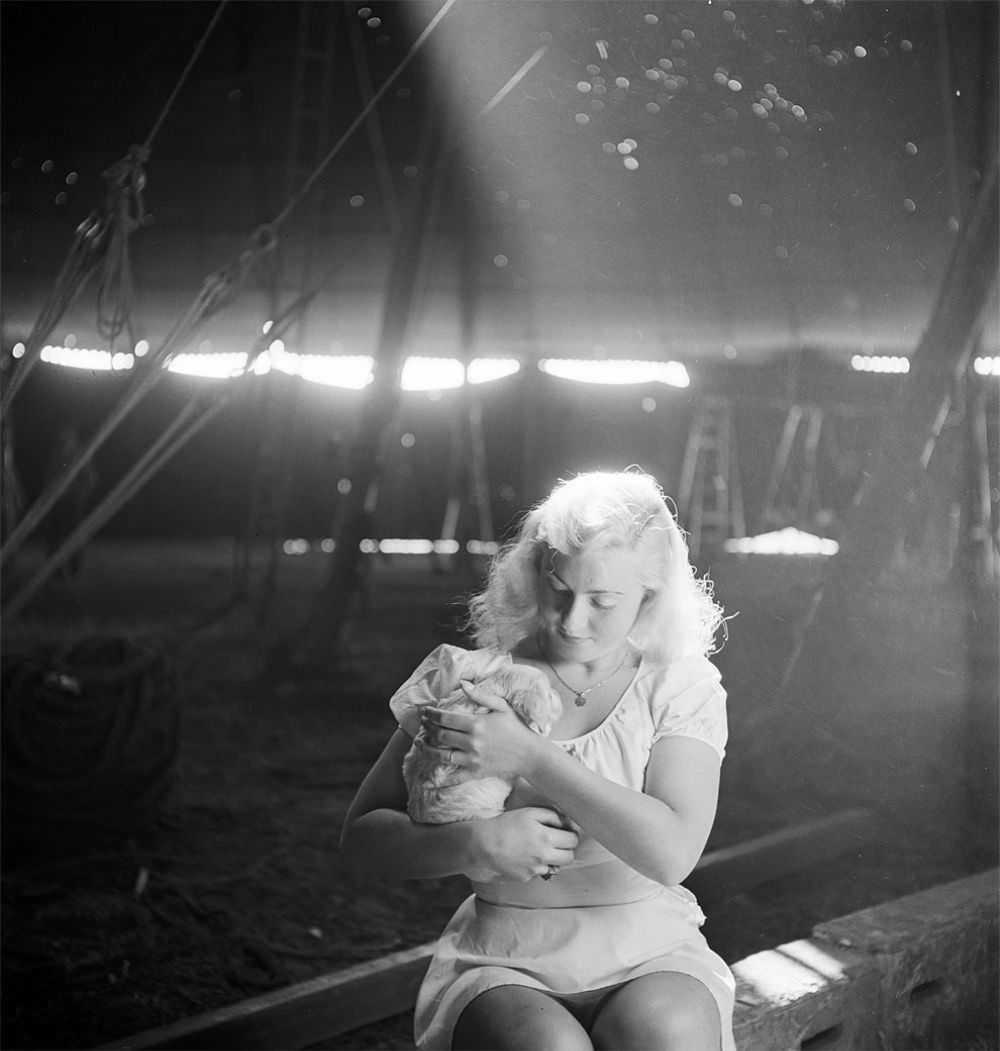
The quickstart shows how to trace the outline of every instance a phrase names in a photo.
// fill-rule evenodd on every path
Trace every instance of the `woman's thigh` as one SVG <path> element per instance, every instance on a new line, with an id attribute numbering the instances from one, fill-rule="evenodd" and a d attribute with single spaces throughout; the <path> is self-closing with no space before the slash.
<path id="1" fill-rule="evenodd" d="M 658 972 L 632 980 L 607 996 L 591 1026 L 592 1045 L 597 1049 L 657 1051 L 718 1051 L 721 1047 L 721 1018 L 715 998 L 704 984 L 689 975 L 675 972 Z"/>
<path id="2" fill-rule="evenodd" d="M 516 985 L 508 985 L 490 989 L 476 997 L 462 1012 L 453 1031 L 452 1044 L 453 1051 L 522 1051 L 529 1049 L 549 1051 L 592 1051 L 592 1044 L 586 1031 L 567 1008 L 545 993 L 535 989 Z"/>

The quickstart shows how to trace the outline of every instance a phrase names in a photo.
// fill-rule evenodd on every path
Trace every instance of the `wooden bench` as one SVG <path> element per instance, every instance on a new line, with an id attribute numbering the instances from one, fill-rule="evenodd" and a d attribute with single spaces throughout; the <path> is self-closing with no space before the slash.
<path id="1" fill-rule="evenodd" d="M 886 902 L 815 926 L 810 937 L 746 957 L 732 966 L 737 983 L 734 1030 L 738 1051 L 856 1051 L 860 1049 L 893 1049 L 995 1047 L 998 1012 L 998 872 L 994 869 Z"/>
<path id="2" fill-rule="evenodd" d="M 155 1029 L 148 1030 L 104 1046 L 117 1049 L 205 1049 L 242 1051 L 307 1048 L 330 1038 L 411 1010 L 434 947 L 433 941 Z M 711 903 L 850 852 L 871 839 L 876 824 L 867 810 L 852 809 L 707 853 L 685 883 L 703 903 Z"/>

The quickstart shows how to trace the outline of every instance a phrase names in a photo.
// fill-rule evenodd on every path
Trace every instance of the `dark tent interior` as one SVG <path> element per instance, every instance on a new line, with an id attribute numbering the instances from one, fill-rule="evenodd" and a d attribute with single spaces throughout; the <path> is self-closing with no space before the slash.
<path id="1" fill-rule="evenodd" d="M 731 697 L 731 744 L 712 849 L 811 820 L 864 811 L 868 825 L 826 865 L 721 896 L 714 919 L 728 961 L 809 933 L 811 924 L 995 865 L 1000 323 L 997 286 L 998 6 L 993 0 L 152 0 L 5 0 L 2 19 L 2 328 L 5 883 L 5 1044 L 26 1048 L 96 1046 L 433 938 L 456 901 L 454 886 L 365 885 L 318 846 L 317 821 L 338 822 L 386 727 L 385 699 L 435 641 L 462 639 L 455 603 L 480 585 L 489 555 L 560 477 L 637 465 L 656 477 L 673 502 L 698 572 L 710 576 L 731 618 L 718 660 Z M 167 748 L 152 804 L 124 833 L 78 815 L 28 761 L 65 732 L 65 716 L 42 711 L 45 674 L 134 669 L 132 650 L 157 654 L 140 687 L 149 748 Z M 409 1046 L 398 1026 L 322 1046 Z M 213 837 L 239 859 L 247 885 L 210 850 Z M 108 793 L 130 795 L 125 759 Z M 140 767 L 160 762 L 132 735 Z M 337 801 L 317 816 L 315 784 Z"/>

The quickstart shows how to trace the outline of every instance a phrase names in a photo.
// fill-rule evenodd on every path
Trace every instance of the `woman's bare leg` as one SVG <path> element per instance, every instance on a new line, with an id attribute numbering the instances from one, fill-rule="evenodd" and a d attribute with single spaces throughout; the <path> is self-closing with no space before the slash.
<path id="1" fill-rule="evenodd" d="M 567 1051 L 592 1051 L 592 1045 L 587 1033 L 569 1010 L 552 998 L 539 990 L 513 985 L 493 988 L 476 997 L 463 1011 L 455 1027 L 452 1040 L 453 1051 Z"/>
<path id="2" fill-rule="evenodd" d="M 594 1048 L 612 1051 L 719 1051 L 721 1044 L 721 1023 L 719 1010 L 714 997 L 702 983 L 686 974 L 661 971 L 632 980 L 607 997 L 591 1027 Z"/>

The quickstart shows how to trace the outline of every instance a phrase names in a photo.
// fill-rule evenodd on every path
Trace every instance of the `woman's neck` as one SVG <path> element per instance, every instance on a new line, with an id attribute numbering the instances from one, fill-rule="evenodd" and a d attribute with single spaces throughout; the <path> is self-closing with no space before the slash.
<path id="1" fill-rule="evenodd" d="M 593 688 L 595 684 L 614 679 L 626 667 L 634 667 L 635 650 L 631 643 L 627 640 L 613 651 L 590 660 L 586 659 L 579 660 L 551 653 L 546 645 L 545 637 L 539 633 L 522 655 L 552 669 L 559 681 L 571 689 L 582 690 Z M 570 684 L 563 683 L 563 675 L 572 680 Z"/>

